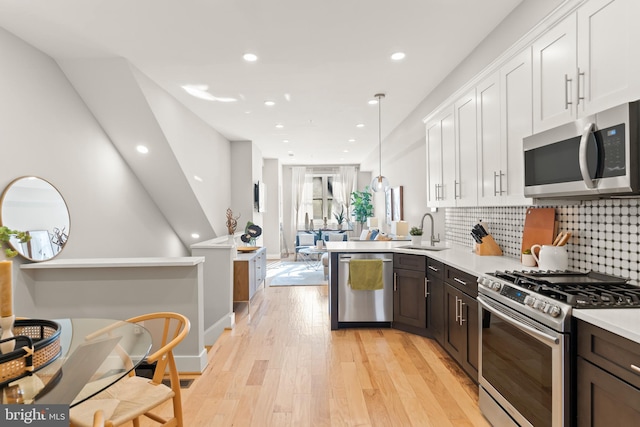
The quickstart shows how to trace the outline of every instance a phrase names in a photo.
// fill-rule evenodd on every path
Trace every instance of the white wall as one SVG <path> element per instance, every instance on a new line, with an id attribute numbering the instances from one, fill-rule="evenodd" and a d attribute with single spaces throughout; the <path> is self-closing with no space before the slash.
<path id="1" fill-rule="evenodd" d="M 70 211 L 71 222 L 68 242 L 59 258 L 162 256 L 186 256 L 188 252 L 151 199 L 82 101 L 54 60 L 0 28 L 0 50 L 3 64 L 0 68 L 0 141 L 3 162 L 0 168 L 0 186 L 2 190 L 15 177 L 27 175 L 37 175 L 51 182 L 65 198 Z"/>
<path id="2" fill-rule="evenodd" d="M 425 98 L 408 117 L 382 141 L 382 173 L 389 179 L 391 186 L 403 185 L 404 197 L 404 218 L 412 226 L 419 225 L 423 214 L 428 211 L 426 193 L 426 153 L 425 130 L 422 119 L 435 109 L 459 88 L 481 71 L 518 40 L 554 9 L 564 0 L 524 0 L 507 18 L 478 45 L 476 49 L 431 92 Z M 361 169 L 378 172 L 378 150 L 373 150 L 361 165 Z M 436 234 L 444 235 L 444 211 L 440 210 L 433 215 L 436 219 Z M 381 123 L 384 130 L 384 109 Z M 382 208 L 376 204 L 376 210 Z M 387 93 L 387 98 L 394 95 Z M 443 35 L 444 43 L 447 36 Z"/>
<path id="3" fill-rule="evenodd" d="M 203 121 L 172 96 L 145 75 L 134 69 L 134 73 L 158 122 L 196 198 L 215 232 L 216 237 L 227 235 L 226 222 L 226 210 L 229 206 L 231 198 L 230 178 L 231 166 L 231 143 L 208 124 Z M 196 175 L 202 180 L 195 180 Z"/>

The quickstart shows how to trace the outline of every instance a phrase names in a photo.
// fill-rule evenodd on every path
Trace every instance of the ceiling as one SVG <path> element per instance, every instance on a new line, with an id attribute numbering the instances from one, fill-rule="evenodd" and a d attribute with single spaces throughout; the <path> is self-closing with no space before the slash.
<path id="1" fill-rule="evenodd" d="M 381 131 L 383 139 L 411 113 L 439 82 L 461 62 L 522 0 L 182 0 L 0 0 L 0 25 L 56 59 L 123 57 L 163 88 L 229 140 L 251 140 L 260 148 L 265 158 L 278 158 L 285 164 L 343 164 L 358 163 L 378 147 L 378 107 L 367 103 L 379 92 L 387 94 L 381 104 Z M 183 89 L 183 85 L 207 85 L 209 94 L 221 98 L 236 98 L 235 103 L 196 99 Z M 251 63 L 242 60 L 246 52 L 257 54 L 258 60 Z M 390 54 L 404 51 L 404 60 L 392 61 Z M 275 105 L 265 106 L 267 100 L 274 101 Z"/>

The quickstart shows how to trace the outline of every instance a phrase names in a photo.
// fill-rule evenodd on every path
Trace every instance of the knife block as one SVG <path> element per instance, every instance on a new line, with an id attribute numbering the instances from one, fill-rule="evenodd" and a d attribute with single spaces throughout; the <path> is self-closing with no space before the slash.
<path id="1" fill-rule="evenodd" d="M 482 243 L 476 244 L 476 255 L 495 256 L 500 256 L 504 254 L 501 249 L 490 234 L 482 238 Z"/>

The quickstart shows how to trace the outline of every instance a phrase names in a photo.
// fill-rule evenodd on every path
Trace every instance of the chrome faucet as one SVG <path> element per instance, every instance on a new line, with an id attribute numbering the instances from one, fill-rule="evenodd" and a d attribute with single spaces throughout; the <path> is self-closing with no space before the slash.
<path id="1" fill-rule="evenodd" d="M 436 243 L 440 242 L 439 235 L 438 233 L 438 237 L 434 236 L 434 221 L 433 216 L 429 213 L 425 213 L 422 218 L 421 222 L 421 226 L 420 229 L 423 230 L 425 217 L 429 217 L 431 221 L 430 243 L 431 246 L 435 246 L 435 242 Z"/>

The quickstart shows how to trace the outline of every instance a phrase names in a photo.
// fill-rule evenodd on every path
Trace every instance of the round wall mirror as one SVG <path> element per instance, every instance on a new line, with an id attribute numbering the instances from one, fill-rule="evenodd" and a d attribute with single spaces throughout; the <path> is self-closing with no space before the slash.
<path id="1" fill-rule="evenodd" d="M 53 258 L 61 252 L 68 239 L 70 224 L 69 212 L 65 201 L 57 189 L 44 179 L 30 176 L 16 179 L 10 183 L 4 191 L 0 203 L 0 224 L 14 230 L 24 231 L 29 233 L 31 240 L 25 243 L 20 243 L 17 239 L 13 239 L 9 242 L 10 246 L 25 258 L 34 261 L 45 261 Z"/>

